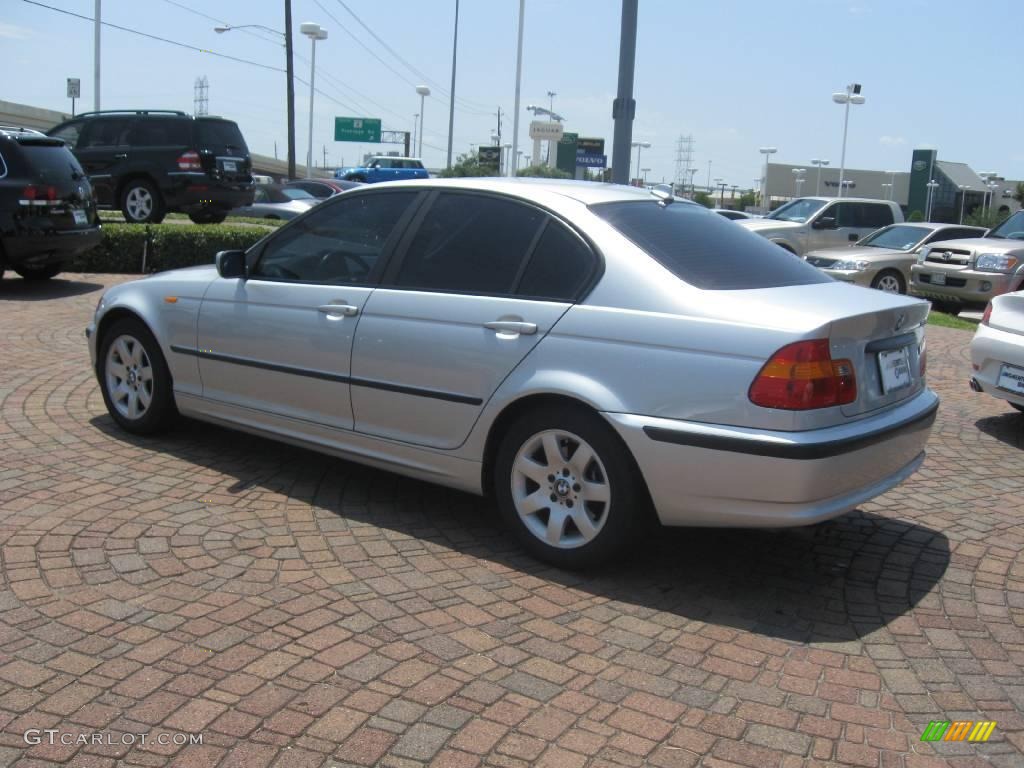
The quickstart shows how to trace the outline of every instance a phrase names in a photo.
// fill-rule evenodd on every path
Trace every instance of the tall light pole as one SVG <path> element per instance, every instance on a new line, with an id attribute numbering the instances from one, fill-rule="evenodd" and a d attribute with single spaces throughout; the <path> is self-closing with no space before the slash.
<path id="1" fill-rule="evenodd" d="M 309 145 L 307 155 L 307 161 L 306 178 L 312 178 L 313 134 L 314 106 L 314 93 L 316 46 L 316 41 L 327 39 L 328 35 L 327 31 L 315 23 L 308 22 L 300 24 L 300 32 L 311 39 L 311 59 L 310 90 L 309 111 Z"/>
<path id="2" fill-rule="evenodd" d="M 696 168 L 691 168 L 688 172 L 690 176 L 690 186 L 691 200 L 695 194 L 695 188 L 694 179 L 695 175 L 699 170 Z"/>
<path id="3" fill-rule="evenodd" d="M 990 214 L 994 203 L 994 196 L 996 189 L 1000 186 L 997 182 L 989 180 L 986 186 L 989 190 L 988 199 L 988 206 L 987 210 Z"/>
<path id="4" fill-rule="evenodd" d="M 724 209 L 724 191 L 727 185 L 727 184 L 724 180 L 720 178 L 715 178 L 715 185 L 720 188 L 720 196 L 719 207 Z"/>
<path id="5" fill-rule="evenodd" d="M 963 224 L 966 197 L 966 193 L 972 189 L 972 187 L 968 185 L 958 185 L 960 192 L 961 198 L 961 202 L 959 224 Z"/>
<path id="6" fill-rule="evenodd" d="M 646 186 L 646 176 L 649 171 L 650 173 L 651 168 L 642 168 L 640 170 L 642 174 L 642 180 L 644 185 Z"/>
<path id="7" fill-rule="evenodd" d="M 883 199 L 889 200 L 893 199 L 892 194 L 893 183 L 882 183 L 881 185 L 883 192 Z"/>
<path id="8" fill-rule="evenodd" d="M 259 24 L 233 25 L 219 26 L 214 28 L 215 33 L 222 34 L 237 29 L 258 28 L 280 36 L 285 49 L 286 61 L 286 82 L 287 120 L 287 152 L 288 174 L 289 180 L 294 179 L 296 175 L 295 120 L 293 56 L 291 33 L 292 24 L 291 19 L 291 0 L 285 0 L 285 33 Z"/>
<path id="9" fill-rule="evenodd" d="M 895 199 L 895 177 L 898 171 L 887 170 L 883 173 L 890 175 L 890 181 L 888 185 L 890 192 L 889 199 Z"/>
<path id="10" fill-rule="evenodd" d="M 861 85 L 857 83 L 853 83 L 846 86 L 845 92 L 837 92 L 832 94 L 832 99 L 836 103 L 845 105 L 844 123 L 839 185 L 839 197 L 843 196 L 844 189 L 845 159 L 850 104 L 863 104 L 866 100 L 861 94 Z"/>
<path id="11" fill-rule="evenodd" d="M 631 147 L 637 148 L 637 165 L 638 171 L 640 168 L 640 153 L 643 148 L 650 148 L 651 144 L 648 142 L 639 142 L 631 142 Z"/>
<path id="12" fill-rule="evenodd" d="M 940 186 L 940 184 L 932 178 L 926 185 L 928 191 L 927 195 L 926 210 L 926 220 L 931 222 L 932 214 L 933 198 L 934 190 Z"/>
<path id="13" fill-rule="evenodd" d="M 513 123 L 513 145 L 512 152 L 518 157 L 519 153 L 518 146 L 518 137 L 520 113 L 520 100 L 523 44 L 523 27 L 525 8 L 525 0 L 520 0 L 519 6 L 518 34 L 516 68 L 516 76 L 514 98 Z"/>
<path id="14" fill-rule="evenodd" d="M 425 97 L 431 94 L 430 88 L 425 85 L 418 85 L 415 89 L 417 94 L 421 95 L 421 107 L 419 125 L 419 142 L 417 152 L 417 156 L 422 159 L 422 152 L 424 128 L 424 119 Z"/>
<path id="15" fill-rule="evenodd" d="M 458 31 L 459 0 L 455 0 L 455 16 L 453 40 L 452 65 L 452 70 L 450 96 L 449 126 L 448 135 L 446 168 L 451 168 L 452 164 L 453 137 L 454 115 L 454 107 L 456 76 L 456 62 Z"/>
<path id="16" fill-rule="evenodd" d="M 829 166 L 830 161 L 826 159 L 812 159 L 810 164 L 817 166 L 817 174 L 815 195 L 820 197 L 821 170 L 823 166 Z"/>
<path id="17" fill-rule="evenodd" d="M 769 213 L 770 205 L 768 197 L 767 182 L 768 167 L 770 156 L 778 151 L 776 147 L 762 147 L 758 150 L 764 157 L 764 168 L 761 183 L 761 191 L 762 201 L 761 203 L 762 213 Z"/>
<path id="18" fill-rule="evenodd" d="M 95 0 L 94 13 L 94 111 L 100 111 L 101 107 L 100 89 L 101 51 L 101 0 Z"/>
<path id="19" fill-rule="evenodd" d="M 633 121 L 635 117 L 636 102 L 633 96 L 638 10 L 639 0 L 622 0 L 617 94 L 612 106 L 612 116 L 614 123 L 612 168 L 612 179 L 616 184 L 628 184 L 629 176 Z"/>
<path id="20" fill-rule="evenodd" d="M 414 113 L 414 121 L 410 152 L 416 152 L 417 140 L 419 124 L 418 123 L 420 117 L 419 113 Z"/>
<path id="21" fill-rule="evenodd" d="M 794 177 L 795 193 L 795 197 L 799 197 L 801 188 L 804 181 L 804 175 L 807 169 L 801 168 L 795 168 L 791 170 Z"/>

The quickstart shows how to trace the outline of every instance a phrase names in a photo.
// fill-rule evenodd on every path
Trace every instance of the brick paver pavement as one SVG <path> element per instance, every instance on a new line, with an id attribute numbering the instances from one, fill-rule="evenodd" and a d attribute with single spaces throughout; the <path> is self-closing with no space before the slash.
<path id="1" fill-rule="evenodd" d="M 134 438 L 112 427 L 88 365 L 83 329 L 103 287 L 124 278 L 68 275 L 45 286 L 7 279 L 0 291 L 0 765 L 277 767 L 366 766 L 750 766 L 757 768 L 835 763 L 879 768 L 1024 764 L 1024 416 L 966 389 L 968 332 L 929 327 L 929 378 L 944 398 L 925 468 L 910 481 L 856 513 L 814 528 L 779 531 L 671 531 L 651 542 L 643 556 L 590 573 L 558 572 L 527 557 L 497 526 L 492 508 L 478 499 L 227 430 L 189 422 L 161 439 Z M 918 736 L 931 719 L 997 720 L 988 744 L 927 745 Z M 24 743 L 25 729 L 52 729 L 104 743 Z M 203 733 L 202 745 L 158 744 L 158 734 Z"/>

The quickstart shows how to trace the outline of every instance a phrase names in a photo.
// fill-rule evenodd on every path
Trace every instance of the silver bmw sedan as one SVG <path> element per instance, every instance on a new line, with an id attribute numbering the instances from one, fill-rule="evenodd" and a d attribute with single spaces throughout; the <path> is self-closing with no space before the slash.
<path id="1" fill-rule="evenodd" d="M 901 482 L 920 466 L 939 400 L 925 385 L 925 302 L 836 282 L 799 258 L 698 205 L 675 199 L 668 192 L 582 182 L 463 179 L 396 182 L 355 190 L 322 203 L 246 250 L 217 253 L 216 264 L 172 271 L 113 287 L 103 295 L 87 332 L 91 356 L 109 413 L 122 428 L 139 434 L 159 431 L 179 413 L 478 494 L 492 495 L 508 524 L 535 555 L 560 566 L 577 567 L 607 559 L 638 535 L 652 511 L 664 526 L 774 526 L 810 525 L 842 514 Z"/>

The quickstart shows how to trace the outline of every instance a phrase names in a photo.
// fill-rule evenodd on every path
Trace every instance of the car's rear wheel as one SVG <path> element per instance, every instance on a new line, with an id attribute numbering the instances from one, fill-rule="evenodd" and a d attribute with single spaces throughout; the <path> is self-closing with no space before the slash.
<path id="1" fill-rule="evenodd" d="M 356 174 L 351 176 L 347 178 L 347 180 L 354 181 L 362 183 L 366 183 L 367 180 L 366 177 L 360 174 Z"/>
<path id="2" fill-rule="evenodd" d="M 193 223 L 200 224 L 216 224 L 221 223 L 225 220 L 227 216 L 226 212 L 205 210 L 189 214 L 189 218 Z"/>
<path id="3" fill-rule="evenodd" d="M 902 294 L 906 294 L 906 285 L 903 276 L 895 270 L 882 270 L 872 281 L 871 287 L 884 292 Z"/>
<path id="4" fill-rule="evenodd" d="M 52 264 L 40 267 L 28 267 L 24 266 L 15 268 L 16 273 L 26 280 L 38 281 L 51 279 L 62 271 L 63 265 L 59 264 Z"/>
<path id="5" fill-rule="evenodd" d="M 594 414 L 581 409 L 545 408 L 528 413 L 509 428 L 497 451 L 493 475 L 495 494 L 502 517 L 528 550 L 537 557 L 560 567 L 579 568 L 612 558 L 644 528 L 646 491 L 631 456 L 612 429 Z"/>
<path id="6" fill-rule="evenodd" d="M 102 394 L 109 413 L 124 430 L 139 434 L 151 434 L 164 429 L 176 414 L 169 369 L 158 344 L 148 329 L 141 321 L 131 318 L 124 318 L 114 322 L 101 341 L 98 359 Z"/>
<path id="7" fill-rule="evenodd" d="M 159 223 L 165 216 L 164 204 L 159 192 L 153 183 L 145 179 L 134 179 L 127 182 L 122 193 L 121 206 L 123 215 L 128 223 Z"/>

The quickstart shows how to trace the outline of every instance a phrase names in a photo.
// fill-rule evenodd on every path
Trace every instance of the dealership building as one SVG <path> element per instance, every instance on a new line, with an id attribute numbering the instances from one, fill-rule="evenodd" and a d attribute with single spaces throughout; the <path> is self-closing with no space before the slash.
<path id="1" fill-rule="evenodd" d="M 844 196 L 895 200 L 907 216 L 917 209 L 924 216 L 931 204 L 931 221 L 958 222 L 962 204 L 965 214 L 990 203 L 996 210 L 1009 214 L 1021 208 L 1012 196 L 1019 181 L 987 174 L 985 178 L 965 163 L 939 160 L 935 149 L 919 149 L 913 151 L 908 170 L 871 170 L 846 168 L 844 172 Z M 797 196 L 838 196 L 840 168 L 830 165 L 823 167 L 810 164 L 767 163 L 764 191 L 772 209 Z M 936 184 L 929 189 L 929 180 Z"/>

